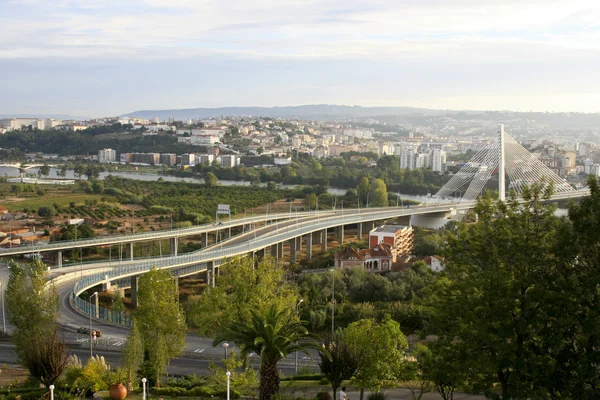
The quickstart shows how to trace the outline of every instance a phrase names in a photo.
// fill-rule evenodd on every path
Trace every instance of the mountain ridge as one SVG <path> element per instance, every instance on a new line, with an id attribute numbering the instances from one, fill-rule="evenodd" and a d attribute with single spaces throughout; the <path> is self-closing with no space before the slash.
<path id="1" fill-rule="evenodd" d="M 157 117 L 162 120 L 167 118 L 184 119 L 195 119 L 225 116 L 238 116 L 304 118 L 317 119 L 370 117 L 388 115 L 439 115 L 460 113 L 465 111 L 439 110 L 411 107 L 373 107 L 318 104 L 313 105 L 266 107 L 228 107 L 206 108 L 168 109 L 146 110 L 138 110 L 123 115 L 130 117 L 150 118 Z"/>

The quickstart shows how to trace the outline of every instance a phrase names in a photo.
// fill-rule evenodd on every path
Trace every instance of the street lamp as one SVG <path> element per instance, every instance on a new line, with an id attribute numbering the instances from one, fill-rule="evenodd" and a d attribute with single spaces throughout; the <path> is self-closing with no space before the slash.
<path id="1" fill-rule="evenodd" d="M 143 400 L 146 400 L 146 384 L 147 380 L 146 378 L 142 378 L 143 390 L 142 396 Z"/>
<path id="2" fill-rule="evenodd" d="M 334 269 L 330 269 L 330 272 L 332 272 L 332 308 L 331 327 L 331 332 L 333 338 L 334 332 L 334 322 L 335 302 L 335 280 Z"/>
<path id="3" fill-rule="evenodd" d="M 222 343 L 224 344 L 222 345 L 225 350 L 225 358 L 227 361 L 228 355 L 228 351 L 229 343 L 225 342 L 226 343 Z"/>
<path id="4" fill-rule="evenodd" d="M 89 298 L 90 302 L 89 325 L 90 333 L 90 358 L 94 357 L 93 356 L 93 340 L 92 335 L 93 337 L 92 330 L 92 305 L 91 301 L 92 297 L 97 296 L 98 296 L 98 292 L 94 292 Z"/>
<path id="5" fill-rule="evenodd" d="M 227 395 L 226 400 L 230 400 L 230 382 L 231 372 L 227 371 L 226 373 L 227 379 Z"/>
<path id="6" fill-rule="evenodd" d="M 50 391 L 50 400 L 54 400 L 54 391 L 55 387 L 54 385 L 50 385 L 49 387 Z"/>
<path id="7" fill-rule="evenodd" d="M 297 376 L 298 370 L 298 351 L 296 351 L 295 354 L 295 373 Z M 303 301 L 303 299 L 300 299 L 296 305 L 296 312 L 297 318 L 299 315 L 299 307 L 300 305 Z"/>

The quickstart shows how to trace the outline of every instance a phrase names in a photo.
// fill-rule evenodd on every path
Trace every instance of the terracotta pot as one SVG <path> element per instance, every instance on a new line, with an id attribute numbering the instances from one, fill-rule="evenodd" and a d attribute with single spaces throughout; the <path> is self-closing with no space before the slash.
<path id="1" fill-rule="evenodd" d="M 112 400 L 124 400 L 127 395 L 127 389 L 120 383 L 116 384 L 112 384 L 109 392 Z"/>

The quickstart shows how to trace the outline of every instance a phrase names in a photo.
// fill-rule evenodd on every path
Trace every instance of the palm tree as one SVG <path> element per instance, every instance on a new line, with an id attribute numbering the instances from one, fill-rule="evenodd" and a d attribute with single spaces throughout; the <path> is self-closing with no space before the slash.
<path id="1" fill-rule="evenodd" d="M 291 311 L 283 309 L 279 309 L 275 304 L 263 311 L 252 310 L 252 318 L 248 324 L 236 322 L 231 323 L 221 335 L 214 340 L 213 347 L 227 341 L 235 343 L 241 350 L 242 357 L 254 352 L 260 356 L 260 385 L 259 400 L 268 400 L 279 392 L 279 375 L 276 367 L 278 362 L 289 354 L 298 351 L 302 352 L 310 356 L 307 350 L 311 348 L 318 349 L 318 345 L 305 327 L 304 321 L 293 321 Z"/>

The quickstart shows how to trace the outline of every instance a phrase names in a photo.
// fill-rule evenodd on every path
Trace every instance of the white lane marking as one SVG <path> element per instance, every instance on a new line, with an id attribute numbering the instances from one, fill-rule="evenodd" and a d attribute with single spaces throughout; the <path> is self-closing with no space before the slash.
<path id="1" fill-rule="evenodd" d="M 123 344 L 122 340 L 121 342 L 112 343 L 114 344 L 112 345 L 119 347 L 117 346 L 122 346 Z"/>
<path id="2" fill-rule="evenodd" d="M 204 349 L 198 349 L 194 350 L 194 353 L 196 353 L 200 354 L 204 352 L 206 350 Z"/>

